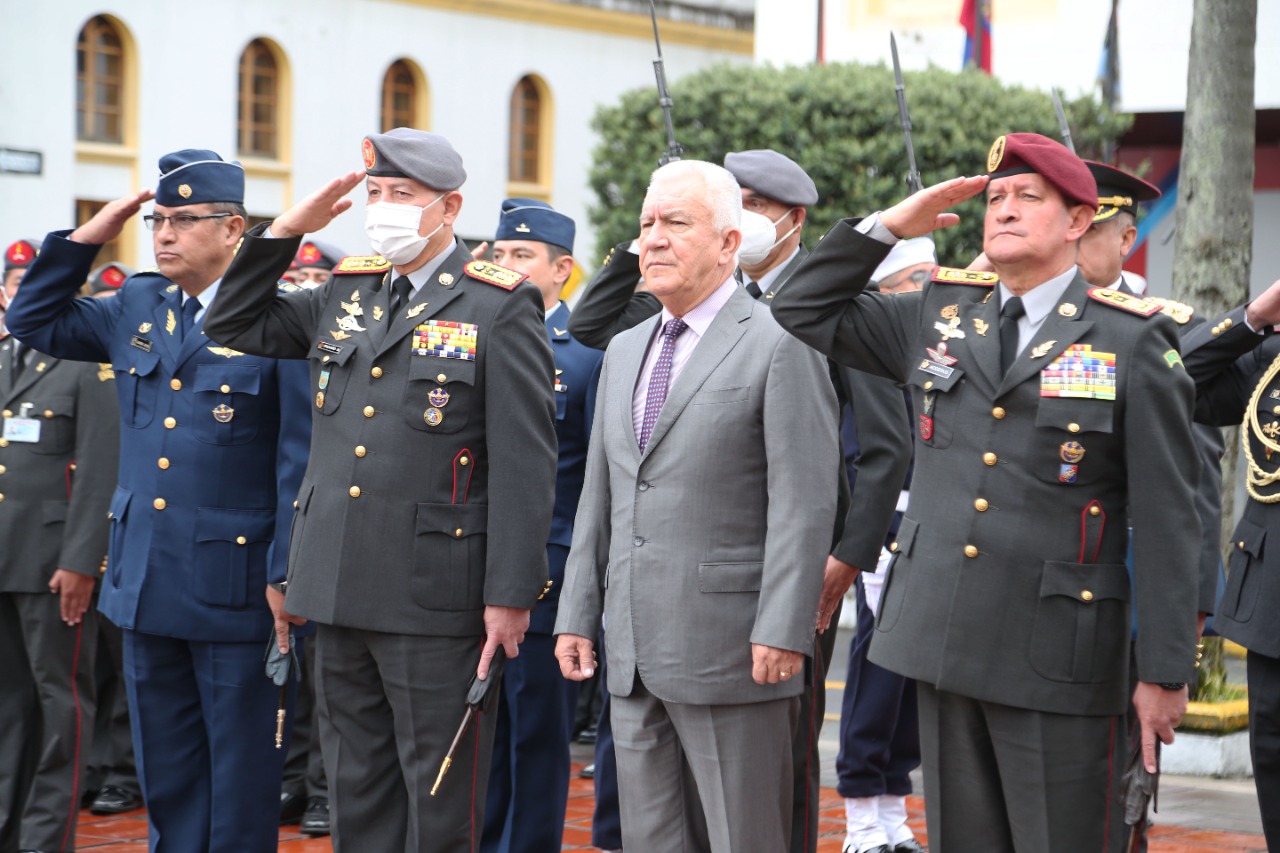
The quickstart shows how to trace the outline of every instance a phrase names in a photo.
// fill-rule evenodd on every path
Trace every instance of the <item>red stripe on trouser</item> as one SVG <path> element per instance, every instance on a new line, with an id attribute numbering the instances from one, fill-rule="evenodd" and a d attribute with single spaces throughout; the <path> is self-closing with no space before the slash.
<path id="1" fill-rule="evenodd" d="M 75 626 L 76 636 L 74 648 L 71 684 L 73 701 L 75 708 L 75 724 L 73 758 L 73 785 L 70 811 L 60 848 L 66 849 L 77 819 L 80 790 L 80 759 L 82 720 L 82 709 L 79 701 L 77 677 L 79 666 L 80 647 L 83 625 L 83 620 Z"/>

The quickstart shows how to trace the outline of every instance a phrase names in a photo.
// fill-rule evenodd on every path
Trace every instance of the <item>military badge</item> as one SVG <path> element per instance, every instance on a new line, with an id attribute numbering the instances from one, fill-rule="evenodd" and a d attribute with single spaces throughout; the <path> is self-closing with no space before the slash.
<path id="1" fill-rule="evenodd" d="M 425 310 L 429 303 L 423 302 L 410 308 L 406 313 L 406 319 L 412 319 L 417 317 Z"/>
<path id="2" fill-rule="evenodd" d="M 1077 481 L 1078 475 L 1078 465 L 1070 464 L 1060 464 L 1059 482 L 1065 484 L 1073 484 Z"/>
<path id="3" fill-rule="evenodd" d="M 1059 315 L 1068 318 L 1075 316 L 1077 312 L 1077 309 L 1075 305 L 1071 303 L 1063 303 L 1059 305 L 1057 310 Z"/>
<path id="4" fill-rule="evenodd" d="M 1085 454 L 1085 450 L 1079 442 L 1073 441 L 1069 441 L 1063 443 L 1060 447 L 1060 457 L 1063 462 L 1074 464 L 1079 463 L 1083 458 Z"/>
<path id="5" fill-rule="evenodd" d="M 421 355 L 475 361 L 478 343 L 478 328 L 477 324 L 431 319 L 416 327 L 413 334 L 412 352 L 416 355 Z"/>
<path id="6" fill-rule="evenodd" d="M 344 317 L 336 317 L 335 320 L 340 330 L 347 333 L 356 332 L 363 332 L 367 329 L 360 325 L 356 315 L 350 314 Z M 337 338 L 336 332 L 333 336 Z"/>
<path id="7" fill-rule="evenodd" d="M 352 335 L 340 330 L 329 330 L 330 336 L 339 341 L 348 339 Z"/>
<path id="8" fill-rule="evenodd" d="M 939 315 L 945 320 L 950 320 L 958 317 L 958 304 L 952 304 L 942 308 Z"/>
<path id="9" fill-rule="evenodd" d="M 45 361 L 41 361 L 36 364 L 35 369 L 37 373 L 43 373 L 46 369 L 48 365 Z"/>
<path id="10" fill-rule="evenodd" d="M 979 336 L 985 336 L 989 328 L 989 324 L 981 319 L 979 318 L 974 318 L 975 329 Z"/>
<path id="11" fill-rule="evenodd" d="M 360 302 L 360 293 L 358 289 L 352 292 L 350 299 L 353 302 Z"/>
<path id="12" fill-rule="evenodd" d="M 226 404 L 221 404 L 212 410 L 213 417 L 218 422 L 224 424 L 228 423 L 234 418 L 234 409 Z"/>
<path id="13" fill-rule="evenodd" d="M 932 439 L 934 431 L 934 425 L 933 418 L 924 414 L 918 415 L 919 423 L 919 432 L 922 440 L 927 441 Z"/>
<path id="14" fill-rule="evenodd" d="M 330 380 L 330 376 L 332 369 L 332 365 L 326 365 L 321 371 L 318 381 L 318 389 L 322 391 L 326 390 Z"/>
<path id="15" fill-rule="evenodd" d="M 941 335 L 943 341 L 955 338 L 964 338 L 965 334 L 963 330 L 959 328 L 960 321 L 958 317 L 952 317 L 948 323 L 936 322 L 934 327 Z"/>
<path id="16" fill-rule="evenodd" d="M 443 414 L 439 408 L 431 407 L 424 412 L 424 420 L 427 425 L 433 427 L 440 425 L 443 420 Z"/>
<path id="17" fill-rule="evenodd" d="M 362 144 L 362 153 L 363 159 L 366 169 L 372 169 L 376 164 L 376 150 L 371 140 L 365 137 Z"/>
<path id="18" fill-rule="evenodd" d="M 438 283 L 445 287 L 451 286 L 455 280 L 451 274 L 447 272 L 443 272 L 438 277 Z"/>
<path id="19" fill-rule="evenodd" d="M 1030 356 L 1032 358 L 1040 358 L 1046 356 L 1058 342 L 1055 340 L 1050 340 L 1038 345 L 1032 349 Z"/>
<path id="20" fill-rule="evenodd" d="M 178 289 L 178 285 L 172 284 L 165 288 L 165 293 L 175 293 Z"/>
<path id="21" fill-rule="evenodd" d="M 189 199 L 193 192 L 189 184 L 181 184 L 178 188 L 178 194 L 184 199 Z"/>
<path id="22" fill-rule="evenodd" d="M 564 393 L 568 390 L 566 385 L 562 382 L 560 378 L 563 373 L 563 369 L 556 369 L 554 383 L 554 392 Z"/>
<path id="23" fill-rule="evenodd" d="M 336 355 L 341 353 L 343 348 L 334 344 L 324 341 L 320 341 L 317 345 L 317 349 L 323 352 Z"/>
<path id="24" fill-rule="evenodd" d="M 373 309 L 373 317 L 375 321 L 381 321 L 383 314 L 383 309 L 379 306 L 375 306 Z"/>
<path id="25" fill-rule="evenodd" d="M 559 329 L 553 326 L 553 332 L 556 337 L 562 337 L 568 334 L 567 328 L 566 330 Z"/>
<path id="26" fill-rule="evenodd" d="M 149 322 L 144 322 L 139 325 L 138 330 L 139 334 L 145 334 L 149 332 L 154 326 Z"/>
<path id="27" fill-rule="evenodd" d="M 1002 135 L 995 140 L 988 154 L 987 167 L 988 173 L 995 172 L 1003 159 L 1006 145 L 1006 137 Z"/>
<path id="28" fill-rule="evenodd" d="M 168 334 L 172 335 L 177 325 L 174 311 L 172 309 L 168 309 L 166 318 L 165 329 Z"/>
<path id="29" fill-rule="evenodd" d="M 244 355 L 244 353 L 227 347 L 217 346 L 208 346 L 207 349 L 212 353 L 229 359 L 230 358 Z"/>
<path id="30" fill-rule="evenodd" d="M 356 301 L 351 302 L 340 302 L 342 308 L 346 311 L 349 316 L 363 316 L 363 307 Z"/>
<path id="31" fill-rule="evenodd" d="M 140 349 L 145 352 L 150 352 L 153 346 L 153 342 L 147 339 L 141 338 L 135 335 L 131 340 L 131 346 Z"/>
<path id="32" fill-rule="evenodd" d="M 469 276 L 483 282 L 511 291 L 528 277 L 524 274 L 486 261 L 471 261 L 464 268 L 464 272 Z"/>
<path id="33" fill-rule="evenodd" d="M 317 409 L 323 409 L 325 399 L 325 395 L 323 391 L 319 391 L 316 395 L 315 401 Z"/>
<path id="34" fill-rule="evenodd" d="M 926 347 L 926 351 L 929 356 L 931 361 L 942 366 L 950 366 L 955 364 L 959 359 L 948 354 L 945 341 L 939 343 L 936 347 Z"/>
<path id="35" fill-rule="evenodd" d="M 1270 438 L 1275 440 L 1280 434 L 1280 422 L 1273 421 L 1267 424 L 1262 427 L 1262 432 Z"/>
<path id="36" fill-rule="evenodd" d="M 1096 351 L 1088 344 L 1075 344 L 1068 347 L 1041 371 L 1041 396 L 1085 399 L 1116 400 L 1116 354 Z"/>
<path id="37" fill-rule="evenodd" d="M 1183 365 L 1182 359 L 1176 349 L 1171 349 L 1164 354 L 1164 359 L 1170 368 L 1172 368 Z"/>
<path id="38" fill-rule="evenodd" d="M 428 400 L 431 406 L 437 408 L 441 408 L 446 407 L 450 399 L 450 395 L 442 388 L 437 387 L 428 393 Z"/>

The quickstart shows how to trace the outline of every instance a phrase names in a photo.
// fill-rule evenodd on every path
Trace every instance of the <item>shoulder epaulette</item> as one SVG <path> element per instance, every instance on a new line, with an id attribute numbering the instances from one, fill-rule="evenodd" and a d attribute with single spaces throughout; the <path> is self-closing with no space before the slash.
<path id="1" fill-rule="evenodd" d="M 1144 317 L 1149 317 L 1160 312 L 1161 308 L 1145 299 L 1100 287 L 1089 288 L 1088 293 L 1089 297 L 1104 304 Z"/>
<path id="2" fill-rule="evenodd" d="M 291 292 L 304 289 L 295 283 L 284 280 L 280 280 L 277 284 L 278 291 L 285 292 Z"/>
<path id="3" fill-rule="evenodd" d="M 105 382 L 114 379 L 114 373 L 111 363 L 98 363 L 97 377 L 101 382 Z"/>
<path id="4" fill-rule="evenodd" d="M 376 256 L 345 256 L 335 269 L 334 274 L 382 273 L 391 268 L 391 264 L 385 257 L 374 255 Z"/>
<path id="5" fill-rule="evenodd" d="M 943 267 L 939 266 L 935 268 L 932 281 L 937 283 L 952 284 L 959 284 L 986 287 L 993 287 L 999 280 L 999 276 L 993 272 Z"/>
<path id="6" fill-rule="evenodd" d="M 465 274 L 478 280 L 510 291 L 526 279 L 527 275 L 518 272 L 489 262 L 476 260 L 468 263 L 464 268 Z"/>
<path id="7" fill-rule="evenodd" d="M 1149 296 L 1143 301 L 1159 306 L 1160 312 L 1165 314 L 1181 325 L 1188 323 L 1194 315 L 1194 307 L 1174 300 L 1161 297 Z"/>

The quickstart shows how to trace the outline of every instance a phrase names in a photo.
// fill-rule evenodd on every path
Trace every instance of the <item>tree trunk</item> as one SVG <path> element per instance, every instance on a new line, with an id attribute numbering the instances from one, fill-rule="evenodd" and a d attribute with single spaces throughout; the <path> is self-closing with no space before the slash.
<path id="1" fill-rule="evenodd" d="M 1257 0 L 1194 0 L 1183 143 L 1178 191 L 1172 286 L 1175 298 L 1193 305 L 1207 319 L 1248 300 L 1253 229 L 1253 191 L 1255 156 L 1255 115 L 1254 94 Z M 1234 521 L 1238 428 L 1227 431 L 1228 451 L 1223 460 L 1221 545 L 1229 543 Z M 1201 683 L 1222 681 L 1220 654 L 1206 655 L 1200 678 Z"/>

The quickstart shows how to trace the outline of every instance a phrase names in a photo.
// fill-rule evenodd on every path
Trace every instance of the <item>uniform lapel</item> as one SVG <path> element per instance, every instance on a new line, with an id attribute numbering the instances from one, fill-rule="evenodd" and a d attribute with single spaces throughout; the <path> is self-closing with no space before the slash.
<path id="1" fill-rule="evenodd" d="M 1051 311 L 1037 333 L 1014 361 L 999 388 L 998 395 L 1002 395 L 1045 368 L 1069 346 L 1079 340 L 1092 327 L 1093 322 L 1082 319 L 1089 285 L 1078 273 L 1055 307 Z"/>
<path id="2" fill-rule="evenodd" d="M 386 335 L 380 343 L 375 343 L 375 353 L 379 356 L 395 346 L 405 335 L 428 319 L 435 317 L 442 309 L 460 296 L 465 286 L 463 268 L 472 259 L 468 249 L 457 243 L 453 252 L 433 275 L 395 316 L 386 315 L 387 329 Z M 391 287 L 382 287 L 379 304 L 389 306 Z M 394 281 L 396 274 L 392 271 L 389 280 Z"/>
<path id="3" fill-rule="evenodd" d="M 568 321 L 570 313 L 568 308 L 562 301 L 551 314 L 546 317 L 545 322 L 549 340 L 554 344 L 568 341 L 570 337 L 568 331 Z"/>
<path id="4" fill-rule="evenodd" d="M 58 361 L 52 357 L 33 350 L 28 364 L 16 381 L 11 381 L 5 397 L 6 408 L 13 409 L 9 403 L 17 400 L 33 385 L 57 365 Z M 11 345 L 9 356 L 9 368 L 13 367 L 13 354 Z"/>
<path id="5" fill-rule="evenodd" d="M 960 309 L 961 329 L 965 335 L 963 339 L 948 341 L 949 347 L 953 355 L 960 349 L 960 366 L 968 368 L 971 363 L 977 367 L 976 374 L 981 376 L 993 390 L 1000 386 L 999 302 L 994 285 L 985 301 L 965 302 Z M 969 376 L 974 376 L 975 372 L 971 370 Z M 968 358 L 963 357 L 965 352 L 969 354 Z"/>
<path id="6" fill-rule="evenodd" d="M 754 301 L 744 290 L 735 289 L 728 303 L 721 309 L 696 347 L 675 382 L 670 389 L 646 446 L 645 456 L 651 453 L 711 373 L 724 359 L 746 332 L 745 322 L 756 308 Z M 768 308 L 760 307 L 763 312 Z"/>
<path id="7" fill-rule="evenodd" d="M 794 258 L 785 266 L 774 280 L 768 291 L 762 293 L 762 299 L 767 302 L 771 301 L 790 276 L 799 266 L 808 255 L 807 249 L 801 243 Z"/>

